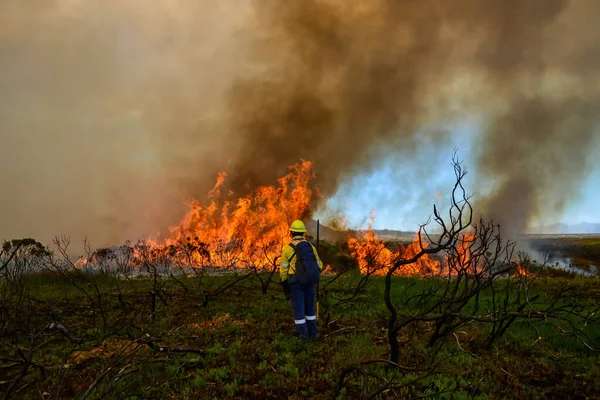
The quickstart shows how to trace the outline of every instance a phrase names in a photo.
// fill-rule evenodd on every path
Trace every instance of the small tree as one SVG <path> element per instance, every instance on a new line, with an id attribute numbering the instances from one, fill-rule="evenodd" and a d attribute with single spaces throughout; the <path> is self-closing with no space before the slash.
<path id="1" fill-rule="evenodd" d="M 441 231 L 435 239 L 425 230 L 430 221 L 420 226 L 418 233 L 418 252 L 407 259 L 403 257 L 396 259 L 386 273 L 384 299 L 386 306 L 390 314 L 388 321 L 388 340 L 390 348 L 390 362 L 397 363 L 399 359 L 399 351 L 398 332 L 405 326 L 413 321 L 413 317 L 399 319 L 398 311 L 391 298 L 392 277 L 399 268 L 418 262 L 424 256 L 441 252 L 445 250 L 456 248 L 463 233 L 468 230 L 472 222 L 472 208 L 469 202 L 470 197 L 463 186 L 463 180 L 467 173 L 467 171 L 454 155 L 452 162 L 456 180 L 450 198 L 451 204 L 448 212 L 449 216 L 447 222 L 442 218 L 436 206 L 433 209 L 434 220 Z"/>
<path id="2" fill-rule="evenodd" d="M 341 392 L 347 376 L 353 374 L 364 378 L 363 395 L 367 398 L 376 398 L 384 392 L 398 398 L 396 390 L 405 389 L 433 375 L 439 365 L 445 361 L 438 356 L 448 342 L 455 342 L 460 352 L 470 352 L 462 347 L 457 333 L 469 325 L 489 327 L 482 347 L 488 348 L 503 335 L 518 321 L 525 321 L 539 333 L 536 341 L 542 340 L 535 323 L 546 323 L 555 326 L 563 334 L 573 335 L 590 350 L 597 350 L 591 344 L 592 340 L 583 328 L 587 325 L 600 326 L 600 319 L 596 314 L 600 308 L 594 307 L 567 294 L 570 289 L 567 285 L 556 292 L 551 301 L 536 303 L 540 296 L 529 294 L 535 278 L 528 269 L 530 259 L 523 253 L 518 253 L 518 259 L 514 260 L 515 243 L 502 240 L 499 224 L 481 219 L 473 224 L 471 204 L 462 184 L 466 171 L 454 157 L 453 164 L 456 179 L 447 220 L 442 218 L 435 206 L 433 211 L 434 219 L 440 231 L 435 237 L 427 233 L 425 224 L 420 226 L 416 248 L 400 253 L 398 257 L 380 256 L 374 268 L 386 271 L 384 301 L 389 313 L 387 332 L 390 358 L 368 360 L 344 369 L 338 381 L 337 394 Z M 419 293 L 409 291 L 412 285 L 405 287 L 401 294 L 392 300 L 393 276 L 402 268 L 421 261 L 425 256 L 437 254 L 440 263 Z M 410 344 L 417 336 L 426 337 L 426 355 L 414 365 L 400 365 L 400 346 Z M 391 371 L 392 379 L 367 369 L 371 366 L 384 364 Z M 401 344 L 397 337 L 406 330 L 408 340 Z M 405 378 L 404 373 L 411 373 L 411 378 Z M 425 324 L 429 329 L 423 330 Z"/>

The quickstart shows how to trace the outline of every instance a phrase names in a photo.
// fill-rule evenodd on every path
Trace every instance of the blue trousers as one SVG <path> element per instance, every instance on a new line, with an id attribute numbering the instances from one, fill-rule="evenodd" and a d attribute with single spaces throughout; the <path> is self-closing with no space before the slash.
<path id="1" fill-rule="evenodd" d="M 294 279 L 290 277 L 290 295 L 297 334 L 301 339 L 315 338 L 318 332 L 317 327 L 315 301 L 316 303 L 316 293 L 314 284 L 301 284 L 297 282 L 293 283 Z"/>

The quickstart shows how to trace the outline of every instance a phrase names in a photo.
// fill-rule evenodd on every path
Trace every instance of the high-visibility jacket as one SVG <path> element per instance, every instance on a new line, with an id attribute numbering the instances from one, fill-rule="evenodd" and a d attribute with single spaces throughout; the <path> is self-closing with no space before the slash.
<path id="1" fill-rule="evenodd" d="M 294 275 L 296 271 L 296 264 L 297 256 L 292 257 L 295 251 L 289 244 L 283 248 L 281 260 L 280 265 L 280 278 L 282 282 L 287 280 L 290 275 Z M 323 264 L 320 259 L 315 247 L 311 243 L 311 246 L 315 255 L 319 269 L 322 271 L 323 269 Z M 297 236 L 292 238 L 291 244 L 297 245 L 297 244 L 305 240 L 302 236 Z"/>

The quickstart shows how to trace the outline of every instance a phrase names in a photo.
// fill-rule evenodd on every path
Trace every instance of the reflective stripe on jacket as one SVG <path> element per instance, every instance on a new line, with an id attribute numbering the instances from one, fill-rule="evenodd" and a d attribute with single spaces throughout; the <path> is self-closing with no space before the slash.
<path id="1" fill-rule="evenodd" d="M 280 265 L 280 277 L 281 281 L 286 281 L 289 277 L 291 275 L 295 274 L 296 268 L 295 269 L 297 256 L 292 257 L 294 253 L 294 249 L 289 245 L 283 247 L 281 260 Z M 315 255 L 319 269 L 322 271 L 323 269 L 323 264 L 319 257 L 315 247 L 311 243 L 311 246 Z M 306 241 L 302 236 L 297 236 L 292 238 L 292 244 L 296 245 L 302 241 Z"/>

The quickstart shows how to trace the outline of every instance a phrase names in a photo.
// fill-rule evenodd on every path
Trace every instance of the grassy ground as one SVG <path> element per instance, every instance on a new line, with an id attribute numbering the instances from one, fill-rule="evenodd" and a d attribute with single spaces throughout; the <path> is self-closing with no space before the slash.
<path id="1" fill-rule="evenodd" d="M 383 302 L 383 279 L 374 279 L 356 303 L 344 311 L 332 309 L 328 326 L 321 325 L 321 337 L 317 342 L 304 344 L 295 339 L 291 308 L 275 282 L 264 295 L 254 281 L 248 280 L 204 304 L 204 296 L 195 289 L 196 279 L 169 283 L 155 312 L 151 313 L 150 280 L 118 280 L 111 277 L 75 278 L 74 283 L 48 274 L 27 279 L 18 287 L 9 287 L 3 282 L 2 329 L 0 345 L 0 389 L 6 390 L 18 375 L 22 375 L 13 389 L 12 398 L 24 399 L 75 398 L 229 399 L 271 398 L 276 399 L 331 398 L 340 372 L 350 365 L 363 361 L 387 357 L 386 320 L 388 314 Z M 577 340 L 542 321 L 517 323 L 489 350 L 482 345 L 488 327 L 471 323 L 435 351 L 439 364 L 429 373 L 406 371 L 402 373 L 374 363 L 369 370 L 373 375 L 350 375 L 340 398 L 358 398 L 364 390 L 372 391 L 381 386 L 384 379 L 407 383 L 404 387 L 393 392 L 383 392 L 382 396 L 449 398 L 459 399 L 560 398 L 600 398 L 600 367 L 598 353 L 588 349 Z M 597 278 L 555 279 L 539 280 L 531 291 L 540 294 L 539 304 L 549 301 L 553 293 L 566 288 L 568 295 L 596 302 L 600 299 L 600 286 Z M 426 347 L 426 338 L 433 328 L 425 322 L 401 333 L 402 346 L 400 365 L 416 369 L 428 363 L 435 350 Z M 419 294 L 435 281 L 395 277 L 392 295 L 397 299 L 408 290 Z M 59 333 L 41 330 L 56 319 L 83 342 L 73 343 Z M 600 343 L 600 331 L 583 326 L 597 347 Z M 401 311 L 408 312 L 418 304 L 401 303 Z M 213 277 L 212 282 L 218 285 L 230 277 Z M 323 301 L 320 311 L 327 310 L 327 300 Z M 31 360 L 25 373 L 23 360 Z M 482 296 L 482 305 L 488 300 L 489 293 Z"/>

